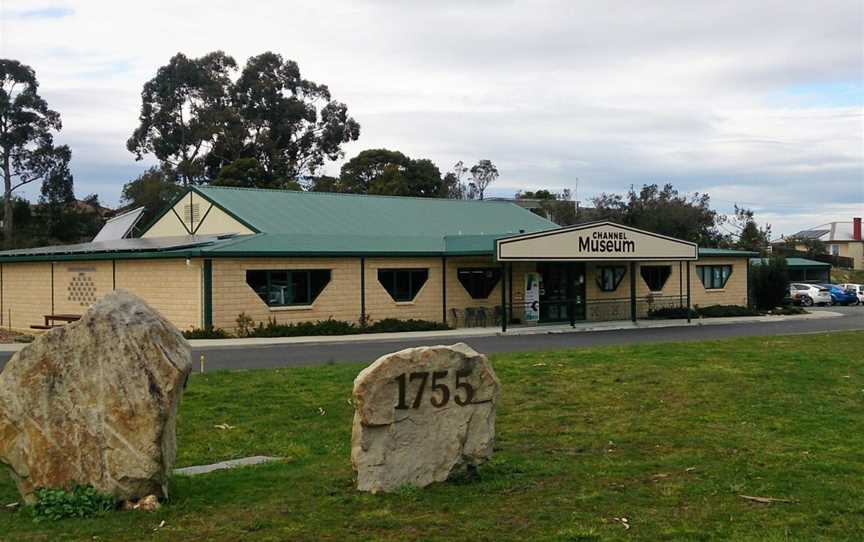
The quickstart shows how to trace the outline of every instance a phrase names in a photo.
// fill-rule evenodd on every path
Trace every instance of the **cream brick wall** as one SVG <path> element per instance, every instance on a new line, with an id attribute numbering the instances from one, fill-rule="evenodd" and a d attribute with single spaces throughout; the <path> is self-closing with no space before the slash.
<path id="1" fill-rule="evenodd" d="M 154 259 L 152 260 L 116 260 L 116 288 L 129 291 L 139 296 L 181 330 L 202 327 L 202 260 L 189 260 L 188 266 L 185 259 Z"/>
<path id="2" fill-rule="evenodd" d="M 87 311 L 90 306 L 113 290 L 112 267 L 112 261 L 61 261 L 54 264 L 55 305 L 54 312 L 58 314 L 82 314 Z"/>
<path id="3" fill-rule="evenodd" d="M 691 304 L 695 306 L 724 305 L 747 305 L 747 258 L 711 258 L 705 257 L 690 263 Z M 630 286 L 629 263 L 600 263 L 588 262 L 586 266 L 586 296 L 589 303 L 587 318 L 591 320 L 608 318 L 610 311 L 615 312 L 617 317 L 629 318 L 629 306 Z M 667 262 L 660 261 L 637 263 L 635 273 L 637 299 L 644 299 L 650 295 L 656 302 L 657 306 L 680 303 L 682 299 L 686 303 L 686 283 L 687 263 L 674 261 Z M 733 265 L 733 271 L 724 289 L 717 290 L 705 290 L 695 270 L 698 265 Z M 616 290 L 612 292 L 605 292 L 600 289 L 596 281 L 600 267 L 606 265 L 621 265 L 625 267 L 625 275 Z M 652 292 L 641 276 L 641 266 L 664 265 L 672 267 L 670 275 L 661 291 Z M 637 316 L 641 318 L 647 314 L 648 304 L 641 301 L 638 305 Z M 610 301 L 620 299 L 628 302 L 614 303 Z M 605 300 L 610 304 L 596 303 Z M 614 304 L 622 307 L 613 308 Z"/>
<path id="4" fill-rule="evenodd" d="M 29 331 L 29 325 L 44 324 L 43 315 L 51 313 L 51 262 L 37 263 L 7 263 L 2 265 L 2 282 L 0 286 L 2 290 L 2 327 Z"/>
<path id="5" fill-rule="evenodd" d="M 231 331 L 236 330 L 236 317 L 244 312 L 256 322 L 266 322 L 272 318 L 281 323 L 292 323 L 332 319 L 356 322 L 360 319 L 360 258 L 294 258 L 290 259 L 268 258 L 243 259 L 213 259 L 213 326 Z M 298 269 L 331 269 L 331 280 L 310 307 L 269 308 L 246 282 L 246 270 L 293 270 Z"/>
<path id="6" fill-rule="evenodd" d="M 366 312 L 373 322 L 387 318 L 408 319 L 419 319 L 442 322 L 443 313 L 442 296 L 442 259 L 438 258 L 366 258 Z M 378 281 L 378 270 L 388 268 L 404 269 L 409 268 L 421 268 L 428 269 L 428 279 L 413 301 L 407 302 L 396 302 Z M 448 276 L 447 283 L 456 278 Z"/>
<path id="7" fill-rule="evenodd" d="M 694 306 L 727 305 L 747 306 L 747 258 L 700 258 L 698 262 L 691 263 L 691 301 Z M 701 265 L 733 265 L 732 273 L 723 289 L 706 291 L 695 269 Z"/>

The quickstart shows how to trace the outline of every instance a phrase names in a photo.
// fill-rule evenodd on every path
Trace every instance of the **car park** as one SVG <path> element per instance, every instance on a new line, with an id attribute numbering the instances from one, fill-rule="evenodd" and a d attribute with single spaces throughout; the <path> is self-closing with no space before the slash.
<path id="1" fill-rule="evenodd" d="M 856 305 L 860 302 L 856 293 L 851 291 L 838 285 L 824 284 L 826 285 L 822 285 L 830 290 L 830 295 L 832 299 L 832 304 L 837 305 Z"/>
<path id="2" fill-rule="evenodd" d="M 789 289 L 789 297 L 793 304 L 799 304 L 804 306 L 823 305 L 828 305 L 832 304 L 832 299 L 830 289 L 821 285 L 808 284 L 804 283 L 791 283 Z"/>
<path id="3" fill-rule="evenodd" d="M 847 283 L 845 284 L 838 285 L 847 290 L 850 290 L 855 293 L 858 298 L 860 304 L 864 304 L 864 284 L 857 284 Z"/>

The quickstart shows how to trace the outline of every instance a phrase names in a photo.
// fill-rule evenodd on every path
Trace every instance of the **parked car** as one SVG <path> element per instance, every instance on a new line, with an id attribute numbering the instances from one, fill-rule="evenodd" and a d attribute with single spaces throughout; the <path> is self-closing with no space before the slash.
<path id="1" fill-rule="evenodd" d="M 860 304 L 864 304 L 864 284 L 840 284 L 840 286 L 855 293 L 857 296 Z"/>
<path id="2" fill-rule="evenodd" d="M 857 305 L 859 302 L 857 294 L 838 285 L 833 285 L 827 284 L 825 285 L 820 285 L 829 289 L 832 300 L 832 304 L 841 305 Z"/>
<path id="3" fill-rule="evenodd" d="M 789 297 L 792 303 L 805 306 L 822 305 L 828 305 L 832 304 L 832 298 L 830 293 L 830 289 L 820 285 L 807 284 L 803 283 L 791 283 L 789 289 Z"/>

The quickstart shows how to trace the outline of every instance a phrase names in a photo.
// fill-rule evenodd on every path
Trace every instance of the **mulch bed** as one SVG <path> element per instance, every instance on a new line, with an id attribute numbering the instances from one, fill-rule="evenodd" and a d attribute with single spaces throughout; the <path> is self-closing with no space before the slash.
<path id="1" fill-rule="evenodd" d="M 29 342 L 25 339 L 31 336 L 19 333 L 6 330 L 0 329 L 0 344 L 6 343 Z"/>

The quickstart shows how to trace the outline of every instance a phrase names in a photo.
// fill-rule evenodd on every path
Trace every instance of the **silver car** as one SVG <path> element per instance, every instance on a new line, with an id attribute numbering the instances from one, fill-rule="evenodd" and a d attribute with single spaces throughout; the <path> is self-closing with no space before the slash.
<path id="1" fill-rule="evenodd" d="M 832 300 L 829 289 L 823 286 L 803 283 L 790 283 L 789 294 L 793 302 L 804 306 L 823 305 L 832 305 Z"/>

